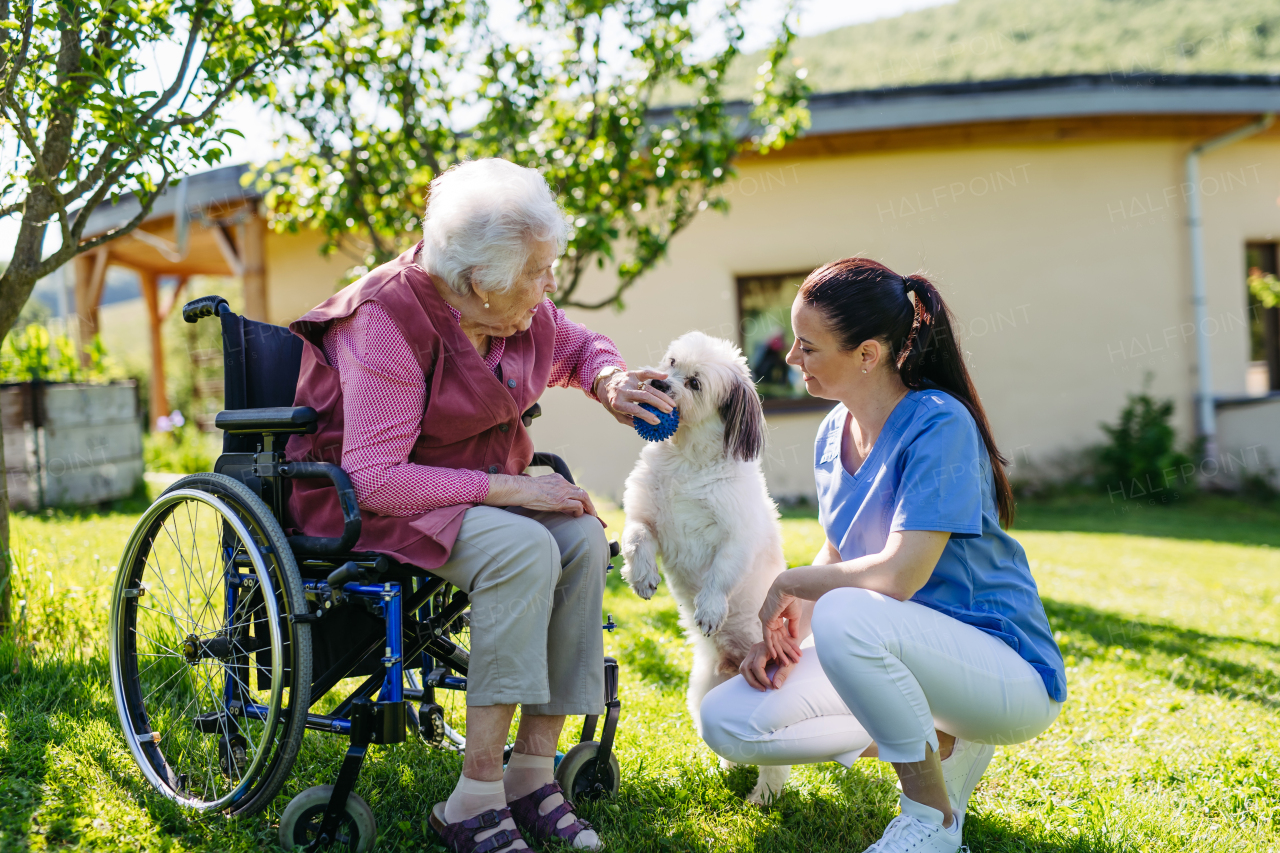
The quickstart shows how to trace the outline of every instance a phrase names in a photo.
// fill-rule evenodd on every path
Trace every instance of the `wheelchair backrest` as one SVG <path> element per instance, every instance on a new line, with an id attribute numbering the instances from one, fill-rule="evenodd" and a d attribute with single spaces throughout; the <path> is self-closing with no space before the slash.
<path id="1" fill-rule="evenodd" d="M 250 320 L 228 311 L 220 315 L 224 355 L 224 380 L 225 410 L 292 406 L 295 398 L 303 348 L 303 341 L 287 328 Z M 224 433 L 224 452 L 254 452 L 258 442 L 254 436 Z"/>

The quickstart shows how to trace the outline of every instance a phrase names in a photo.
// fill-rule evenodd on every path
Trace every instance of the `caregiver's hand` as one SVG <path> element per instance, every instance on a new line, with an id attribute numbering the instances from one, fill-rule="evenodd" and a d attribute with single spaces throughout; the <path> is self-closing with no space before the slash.
<path id="1" fill-rule="evenodd" d="M 794 668 L 794 664 L 783 664 L 779 663 L 770 680 L 768 673 L 768 666 L 775 661 L 770 655 L 765 643 L 761 642 L 753 645 L 740 665 L 739 670 L 750 686 L 759 691 L 781 688 L 790 672 Z"/>
<path id="2" fill-rule="evenodd" d="M 484 504 L 491 506 L 518 506 L 533 510 L 562 512 L 577 517 L 587 514 L 599 517 L 585 489 L 570 483 L 557 473 L 536 477 L 489 474 L 490 488 Z"/>
<path id="3" fill-rule="evenodd" d="M 776 660 L 781 664 L 792 665 L 801 658 L 799 628 L 802 611 L 802 601 L 784 590 L 782 582 L 784 576 L 779 576 L 771 586 L 759 613 L 764 635 L 763 641 L 770 658 Z"/>
<path id="4" fill-rule="evenodd" d="M 655 379 L 666 379 L 668 374 L 650 369 L 614 373 L 606 378 L 595 391 L 598 398 L 609 412 L 618 422 L 629 426 L 633 425 L 633 418 L 638 417 L 653 425 L 659 422 L 657 416 L 640 408 L 640 403 L 648 403 L 664 413 L 668 413 L 675 407 L 673 401 L 664 393 L 642 383 Z"/>

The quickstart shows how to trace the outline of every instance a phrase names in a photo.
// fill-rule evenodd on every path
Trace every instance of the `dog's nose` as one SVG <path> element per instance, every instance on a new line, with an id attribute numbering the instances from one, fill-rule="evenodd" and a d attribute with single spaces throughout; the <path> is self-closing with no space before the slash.
<path id="1" fill-rule="evenodd" d="M 669 383 L 661 379 L 648 380 L 647 385 L 665 394 L 670 391 L 670 387 Z"/>

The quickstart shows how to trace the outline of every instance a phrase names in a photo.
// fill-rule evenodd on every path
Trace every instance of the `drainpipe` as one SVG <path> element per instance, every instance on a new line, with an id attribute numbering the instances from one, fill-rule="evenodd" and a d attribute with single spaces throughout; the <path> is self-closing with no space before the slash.
<path id="1" fill-rule="evenodd" d="M 1199 161 L 1201 155 L 1254 135 L 1269 128 L 1275 120 L 1276 113 L 1267 113 L 1253 123 L 1228 133 L 1200 143 L 1192 148 L 1186 157 L 1185 170 L 1186 182 L 1190 189 L 1188 196 L 1188 221 L 1192 271 L 1192 299 L 1196 331 L 1198 382 L 1198 408 L 1200 433 L 1204 440 L 1204 458 L 1217 457 L 1216 422 L 1209 341 L 1205 326 L 1208 320 L 1203 245 L 1203 229 L 1199 185 Z"/>

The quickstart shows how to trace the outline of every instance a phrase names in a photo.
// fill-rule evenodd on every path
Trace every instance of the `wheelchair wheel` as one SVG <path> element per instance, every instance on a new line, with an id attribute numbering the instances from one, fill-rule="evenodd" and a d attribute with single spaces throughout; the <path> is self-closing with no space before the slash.
<path id="1" fill-rule="evenodd" d="M 587 741 L 575 745 L 560 761 L 555 772 L 555 778 L 570 801 L 576 803 L 582 800 L 594 800 L 606 795 L 617 795 L 620 785 L 620 766 L 615 752 L 610 752 L 608 765 L 602 774 L 597 774 L 599 742 Z"/>
<path id="2" fill-rule="evenodd" d="M 218 474 L 196 474 L 177 481 L 146 511 L 131 535 L 120 564 L 111 604 L 110 663 L 114 699 L 128 745 L 146 780 L 164 796 L 190 808 L 248 815 L 267 807 L 289 775 L 304 732 L 311 684 L 311 627 L 290 618 L 308 610 L 297 566 L 280 526 L 260 498 L 237 480 Z"/>
<path id="3" fill-rule="evenodd" d="M 291 800 L 281 816 L 279 831 L 279 845 L 287 851 L 310 848 L 319 838 L 322 819 L 332 795 L 333 785 L 321 785 L 306 789 Z M 372 847 L 377 835 L 376 820 L 371 809 L 361 797 L 353 793 L 348 796 L 336 836 L 323 849 L 333 851 L 350 851 L 354 853 L 364 853 Z"/>

